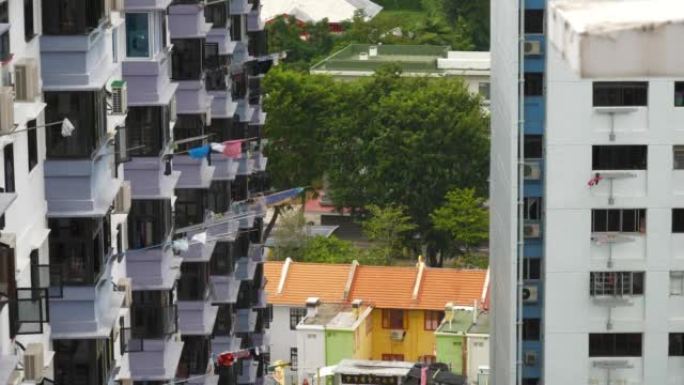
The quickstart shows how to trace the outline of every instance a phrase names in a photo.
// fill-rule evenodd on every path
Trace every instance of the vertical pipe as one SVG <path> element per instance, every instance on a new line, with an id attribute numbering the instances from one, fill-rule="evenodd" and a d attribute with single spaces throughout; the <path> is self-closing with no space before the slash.
<path id="1" fill-rule="evenodd" d="M 525 35 L 524 31 L 525 13 L 525 0 L 518 0 L 519 13 L 518 38 L 518 139 L 518 204 L 517 227 L 518 232 L 516 264 L 517 264 L 517 292 L 516 339 L 517 349 L 516 353 L 517 357 L 516 364 L 516 381 L 517 385 L 522 385 L 523 357 L 523 349 L 522 342 L 523 332 L 523 284 L 522 280 L 523 274 L 524 240 L 524 125 L 525 120 L 524 111 L 524 87 L 525 83 L 524 72 L 524 55 Z"/>

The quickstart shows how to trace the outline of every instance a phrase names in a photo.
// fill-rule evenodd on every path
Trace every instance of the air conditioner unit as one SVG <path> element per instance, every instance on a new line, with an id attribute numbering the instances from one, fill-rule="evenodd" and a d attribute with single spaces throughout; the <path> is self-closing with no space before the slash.
<path id="1" fill-rule="evenodd" d="M 23 59 L 15 65 L 15 92 L 16 100 L 33 102 L 39 94 L 39 81 L 38 66 L 35 59 Z"/>
<path id="2" fill-rule="evenodd" d="M 124 0 L 110 0 L 111 2 L 110 7 L 111 5 L 111 11 L 113 11 L 122 12 L 124 9 Z"/>
<path id="3" fill-rule="evenodd" d="M 6 134 L 10 133 L 14 131 L 14 122 L 13 87 L 0 87 L 0 134 Z"/>
<path id="4" fill-rule="evenodd" d="M 524 46 L 524 53 L 526 56 L 529 55 L 541 55 L 541 42 L 539 41 L 525 41 Z"/>
<path id="5" fill-rule="evenodd" d="M 390 333 L 390 339 L 396 341 L 403 341 L 404 338 L 406 333 L 405 330 L 399 329 L 395 330 L 391 330 Z"/>
<path id="6" fill-rule="evenodd" d="M 112 114 L 122 115 L 127 113 L 127 91 L 126 82 L 121 80 L 117 80 L 112 82 Z"/>
<path id="7" fill-rule="evenodd" d="M 540 224 L 536 223 L 529 223 L 524 225 L 524 234 L 525 238 L 536 238 L 540 237 L 541 233 Z"/>
<path id="8" fill-rule="evenodd" d="M 14 370 L 11 375 L 7 383 L 7 385 L 19 385 L 23 383 L 24 379 L 23 373 L 19 370 Z"/>
<path id="9" fill-rule="evenodd" d="M 126 213 L 130 212 L 131 204 L 131 194 L 132 190 L 131 185 L 129 181 L 124 181 L 122 184 L 120 189 L 116 196 L 114 208 L 116 213 Z"/>
<path id="10" fill-rule="evenodd" d="M 133 383 L 134 383 L 132 379 L 122 379 L 121 381 L 120 379 L 120 384 L 123 385 L 133 385 Z"/>
<path id="11" fill-rule="evenodd" d="M 39 383 L 41 382 L 44 376 L 44 352 L 42 343 L 32 343 L 28 344 L 24 353 L 24 374 L 25 380 L 32 381 Z"/>
<path id="12" fill-rule="evenodd" d="M 527 285 L 523 287 L 522 292 L 523 302 L 526 303 L 534 303 L 538 301 L 538 286 Z"/>
<path id="13" fill-rule="evenodd" d="M 538 353 L 535 351 L 526 351 L 524 354 L 524 362 L 525 366 L 535 366 L 537 365 Z"/>
<path id="14" fill-rule="evenodd" d="M 528 180 L 539 180 L 541 177 L 541 168 L 539 163 L 537 162 L 525 162 L 524 167 L 524 178 Z"/>
<path id="15" fill-rule="evenodd" d="M 130 307 L 132 303 L 132 287 L 131 283 L 130 278 L 125 278 L 123 277 L 118 280 L 117 285 L 117 291 L 125 293 L 123 307 Z"/>

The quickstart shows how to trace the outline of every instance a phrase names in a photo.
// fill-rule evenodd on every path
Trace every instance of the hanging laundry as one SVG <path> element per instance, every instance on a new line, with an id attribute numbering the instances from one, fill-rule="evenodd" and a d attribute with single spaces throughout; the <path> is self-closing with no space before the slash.
<path id="1" fill-rule="evenodd" d="M 599 182 L 604 178 L 599 174 L 601 173 L 596 173 L 587 183 L 589 187 L 592 187 L 599 184 Z"/>
<path id="2" fill-rule="evenodd" d="M 237 158 L 241 157 L 242 153 L 242 140 L 231 140 L 223 142 L 224 147 L 223 154 L 228 157 L 233 158 Z"/>
<path id="3" fill-rule="evenodd" d="M 218 153 L 223 153 L 225 150 L 225 145 L 221 143 L 211 143 L 210 146 L 211 146 L 211 150 Z"/>
<path id="4" fill-rule="evenodd" d="M 209 145 L 204 145 L 204 146 L 193 148 L 189 150 L 188 151 L 189 156 L 194 159 L 201 159 L 207 157 L 211 150 Z"/>
<path id="5" fill-rule="evenodd" d="M 207 238 L 207 233 L 205 232 L 201 232 L 203 233 L 199 233 L 192 236 L 191 241 L 203 244 L 206 244 Z"/>

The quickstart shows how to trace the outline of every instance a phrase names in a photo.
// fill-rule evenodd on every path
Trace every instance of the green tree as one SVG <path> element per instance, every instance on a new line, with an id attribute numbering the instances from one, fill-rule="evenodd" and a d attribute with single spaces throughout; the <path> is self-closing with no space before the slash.
<path id="1" fill-rule="evenodd" d="M 481 50 L 489 50 L 490 20 L 490 0 L 421 0 L 424 9 L 432 16 L 443 18 L 455 31 L 457 37 L 465 38 L 467 41 L 453 41 L 453 47 L 456 48 L 464 46 L 469 47 L 468 41 L 472 43 L 474 49 Z M 464 30 L 468 32 L 467 36 L 463 35 Z"/>
<path id="2" fill-rule="evenodd" d="M 326 123 L 330 125 L 325 145 L 327 154 L 326 165 L 330 196 L 337 207 L 349 207 L 355 212 L 362 212 L 363 207 L 373 204 L 383 207 L 393 205 L 406 206 L 406 212 L 412 219 L 423 246 L 427 247 L 427 255 L 431 264 L 439 265 L 448 245 L 443 236 L 433 228 L 429 215 L 440 205 L 447 191 L 457 187 L 472 187 L 481 194 L 486 194 L 488 170 L 488 117 L 481 107 L 479 98 L 470 94 L 458 78 L 435 79 L 417 78 L 402 78 L 391 71 L 382 71 L 372 79 L 354 82 L 339 93 L 336 114 Z"/>
<path id="3" fill-rule="evenodd" d="M 305 219 L 302 210 L 293 210 L 285 212 L 280 218 L 278 224 L 273 233 L 274 243 L 271 255 L 274 260 L 284 260 L 289 257 L 290 258 L 297 259 L 305 245 L 308 237 L 305 230 Z"/>
<path id="4" fill-rule="evenodd" d="M 369 254 L 374 259 L 383 260 L 388 263 L 395 257 L 400 257 L 407 238 L 410 238 L 412 231 L 417 227 L 412 222 L 412 218 L 405 214 L 405 208 L 400 206 L 389 206 L 382 208 L 376 205 L 370 205 L 366 207 L 368 218 L 362 222 L 362 227 L 364 235 L 374 243 L 370 246 Z"/>
<path id="5" fill-rule="evenodd" d="M 488 239 L 488 212 L 484 206 L 484 198 L 478 197 L 474 189 L 470 188 L 457 188 L 448 192 L 445 197 L 445 201 L 444 205 L 434 210 L 430 217 L 436 229 L 444 232 L 451 236 L 460 251 L 461 250 L 465 257 L 472 257 L 472 248 L 480 245 Z"/>
<path id="6" fill-rule="evenodd" d="M 302 262 L 335 263 L 350 263 L 359 257 L 360 253 L 358 249 L 349 241 L 342 240 L 334 236 L 327 237 L 319 236 L 314 236 L 307 239 L 299 256 L 293 259 Z"/>

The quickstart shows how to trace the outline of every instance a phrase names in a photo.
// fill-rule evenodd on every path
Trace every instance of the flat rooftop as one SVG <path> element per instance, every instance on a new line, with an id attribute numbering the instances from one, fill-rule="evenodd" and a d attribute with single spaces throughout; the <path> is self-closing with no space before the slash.
<path id="1" fill-rule="evenodd" d="M 406 376 L 410 370 L 414 365 L 415 363 L 399 361 L 379 361 L 365 360 L 343 359 L 336 367 L 333 372 L 336 374 L 348 374 L 352 375 L 357 374 L 371 374 L 381 376 Z"/>
<path id="2" fill-rule="evenodd" d="M 479 75 L 488 76 L 490 68 L 490 52 L 474 52 L 450 51 L 448 46 L 420 45 L 385 45 L 351 44 L 310 68 L 312 73 L 325 73 L 333 75 L 350 76 L 368 76 L 383 65 L 392 63 L 398 64 L 406 75 L 426 75 L 437 76 L 460 75 Z"/>

